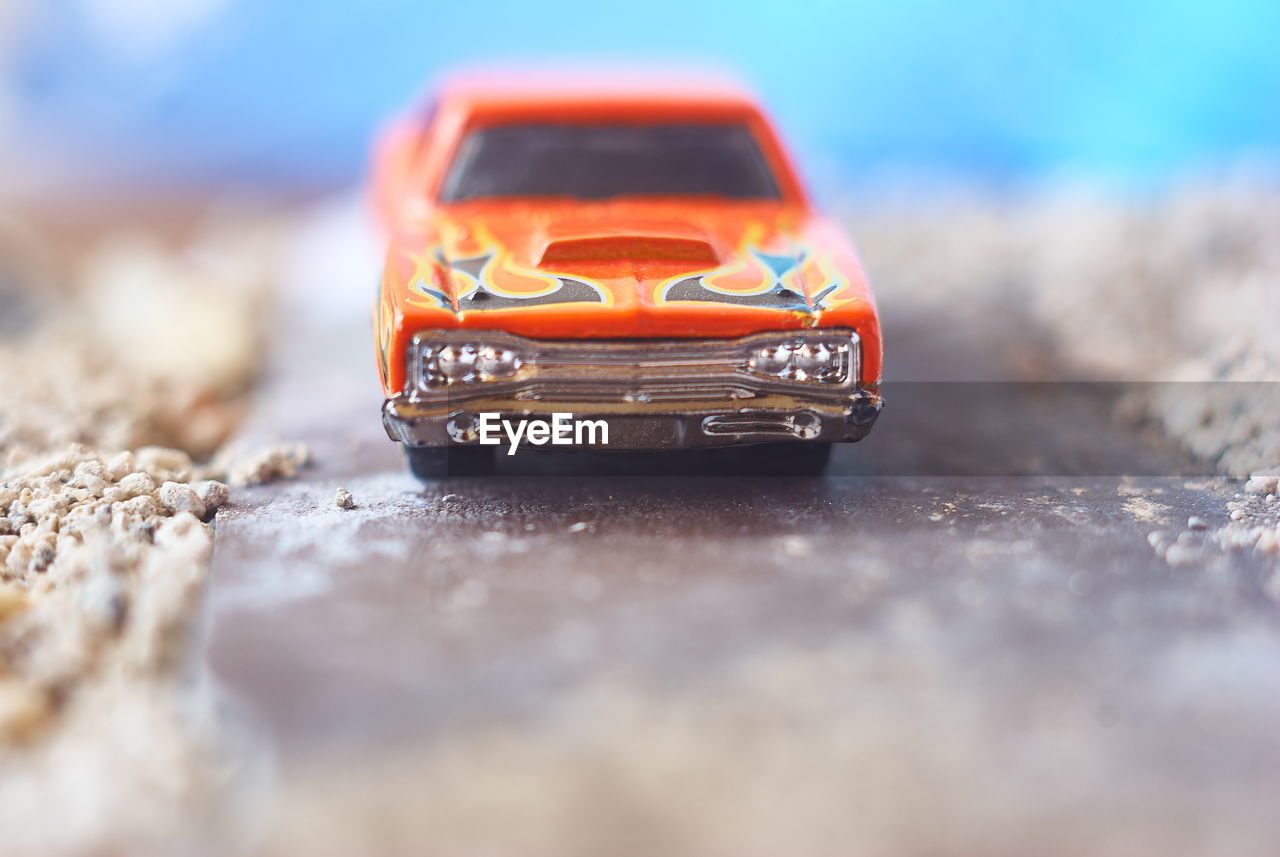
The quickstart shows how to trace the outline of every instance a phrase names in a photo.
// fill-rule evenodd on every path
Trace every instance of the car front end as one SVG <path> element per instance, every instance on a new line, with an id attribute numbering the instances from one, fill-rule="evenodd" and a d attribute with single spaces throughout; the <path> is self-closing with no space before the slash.
<path id="1" fill-rule="evenodd" d="M 564 419 L 591 420 L 593 431 L 529 436 L 532 445 L 568 443 L 603 450 L 657 450 L 713 447 L 781 441 L 846 442 L 859 440 L 871 429 L 882 404 L 875 385 L 862 384 L 862 340 L 855 330 L 838 328 L 763 332 L 734 338 L 537 340 L 500 331 L 430 330 L 414 334 L 407 349 L 403 389 L 384 403 L 383 422 L 390 437 L 413 448 L 494 443 L 494 426 Z"/>
<path id="2" fill-rule="evenodd" d="M 416 143 L 384 152 L 377 188 L 391 236 L 375 311 L 379 368 L 385 396 L 382 418 L 389 437 L 406 445 L 414 473 L 428 474 L 445 450 L 482 467 L 486 445 L 568 446 L 602 450 L 671 450 L 768 444 L 812 452 L 816 463 L 833 443 L 860 440 L 880 413 L 881 336 L 875 302 L 855 252 L 837 225 L 814 212 L 770 124 L 753 100 L 739 92 L 541 92 L 517 97 L 502 89 L 462 87 L 444 91 Z"/>

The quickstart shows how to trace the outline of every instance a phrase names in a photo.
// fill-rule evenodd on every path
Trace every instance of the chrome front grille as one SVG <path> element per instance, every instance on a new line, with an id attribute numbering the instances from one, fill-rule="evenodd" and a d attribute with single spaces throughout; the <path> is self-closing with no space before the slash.
<path id="1" fill-rule="evenodd" d="M 608 402 L 624 402 L 647 403 L 751 399 L 758 393 L 750 387 L 733 381 L 698 383 L 691 383 L 672 380 L 638 379 L 630 382 L 573 384 L 562 380 L 534 381 L 514 393 L 512 398 L 519 401 Z"/>
<path id="2" fill-rule="evenodd" d="M 472 398 L 504 397 L 519 402 L 677 403 L 722 401 L 730 405 L 772 394 L 798 394 L 846 400 L 857 385 L 860 340 L 851 330 L 778 331 L 731 339 L 631 340 L 535 340 L 494 331 L 440 330 L 417 334 L 410 359 L 410 387 L 405 393 L 418 401 L 461 401 Z M 490 345 L 513 350 L 522 356 L 520 370 L 509 379 L 443 386 L 425 371 L 421 356 L 428 346 L 443 343 Z M 761 374 L 751 369 L 751 356 L 756 349 L 781 340 L 800 340 L 840 349 L 843 375 L 836 381 L 792 380 Z"/>

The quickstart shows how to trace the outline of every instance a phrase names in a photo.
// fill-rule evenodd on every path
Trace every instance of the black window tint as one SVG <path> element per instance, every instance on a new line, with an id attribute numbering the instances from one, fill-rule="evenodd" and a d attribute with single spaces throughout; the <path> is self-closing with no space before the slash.
<path id="1" fill-rule="evenodd" d="M 475 130 L 465 138 L 446 176 L 441 195 L 442 202 L 454 202 L 479 198 L 513 196 L 566 196 L 584 199 L 602 199 L 622 195 L 678 195 L 707 194 L 739 199 L 778 199 L 778 186 L 752 133 L 745 126 L 726 124 L 651 124 L 503 124 Z"/>

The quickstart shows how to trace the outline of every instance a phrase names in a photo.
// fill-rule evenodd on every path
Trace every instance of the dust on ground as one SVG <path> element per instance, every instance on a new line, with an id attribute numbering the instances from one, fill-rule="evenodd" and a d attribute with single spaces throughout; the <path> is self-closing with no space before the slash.
<path id="1" fill-rule="evenodd" d="M 884 305 L 897 302 L 930 312 L 936 318 L 989 331 L 1003 347 L 1009 376 L 1034 381 L 1093 380 L 1136 382 L 1119 416 L 1149 425 L 1229 476 L 1254 476 L 1248 491 L 1263 496 L 1275 493 L 1275 480 L 1266 481 L 1280 462 L 1280 182 L 1267 170 L 1242 171 L 1127 200 L 1075 188 L 1003 197 L 962 192 L 885 199 L 853 218 L 853 229 Z M 1280 507 L 1254 504 L 1247 528 L 1232 520 L 1208 544 L 1269 550 L 1268 527 L 1280 526 Z M 1135 518 L 1156 523 L 1162 511 L 1158 499 L 1134 494 L 1128 504 Z M 1171 553 L 1157 546 L 1168 539 L 1152 536 L 1157 552 L 1178 562 L 1189 554 L 1182 545 Z"/>
<path id="2" fill-rule="evenodd" d="M 442 744 L 400 746 L 394 752 L 328 756 L 297 772 L 283 792 L 267 854 L 340 857 L 378 842 L 382 857 L 420 854 L 423 844 L 447 854 L 594 855 L 703 854 L 707 855 L 848 854 L 1021 855 L 1031 842 L 1044 855 L 1259 855 L 1271 852 L 1273 827 L 1250 779 L 1219 776 L 1271 735 L 1275 704 L 1260 715 L 1256 704 L 1238 705 L 1274 674 L 1275 639 L 1245 631 L 1227 649 L 1192 644 L 1143 680 L 1165 689 L 1140 705 L 1138 689 L 1087 704 L 1040 689 L 1011 695 L 1011 708 L 998 718 L 967 686 L 976 676 L 947 657 L 943 627 L 904 608 L 878 646 L 855 637 L 807 647 L 780 647 L 738 661 L 694 684 L 675 689 L 626 672 L 569 689 L 551 711 L 519 728 L 481 721 Z M 1143 744 L 1141 731 L 1190 717 L 1234 723 L 1234 738 L 1210 767 L 1216 812 L 1206 812 L 1204 786 L 1185 773 L 1205 766 L 1194 747 L 1169 759 L 1160 743 Z M 897 692 L 862 694 L 860 688 L 889 686 Z M 1060 776 L 1065 759 L 1072 759 L 1072 776 Z M 1104 762 L 1118 755 L 1131 757 L 1121 766 Z"/>
<path id="3" fill-rule="evenodd" d="M 563 596 L 596 603 L 632 576 L 675 584 L 703 566 L 744 570 L 776 553 L 796 575 L 847 574 L 839 597 L 862 606 L 898 596 L 880 612 L 860 614 L 839 633 L 808 646 L 763 638 L 685 684 L 662 683 L 638 669 L 565 685 L 549 708 L 513 722 L 479 716 L 433 741 L 319 755 L 283 779 L 266 853 L 347 854 L 376 841 L 383 855 L 414 854 L 425 846 L 444 854 L 1022 854 L 1032 842 L 1044 854 L 1270 854 L 1276 828 L 1263 794 L 1274 772 L 1275 601 L 1280 594 L 1280 570 L 1269 571 L 1261 604 L 1244 597 L 1273 555 L 1280 503 L 1264 467 L 1280 462 L 1268 432 L 1280 423 L 1229 387 L 1189 424 L 1173 402 L 1146 395 L 1130 410 L 1231 474 L 1260 472 L 1233 492 L 1226 477 L 1206 481 L 1205 508 L 1179 506 L 1167 478 L 1005 501 L 1012 535 L 985 518 L 978 536 L 958 528 L 989 497 L 952 491 L 932 502 L 859 512 L 922 518 L 955 541 L 937 546 L 935 570 L 903 572 L 904 556 L 878 566 L 852 548 L 839 568 L 808 568 L 816 541 L 752 521 L 715 557 L 699 542 L 681 559 L 628 556 Z M 1136 202 L 1070 194 L 1005 199 L 965 196 L 868 207 L 852 226 L 885 312 L 889 372 L 894 373 L 894 309 L 909 305 L 939 322 L 927 335 L 945 338 L 947 324 L 991 331 L 1014 378 L 1279 382 L 1280 195 L 1243 180 Z M 443 507 L 459 518 L 438 533 L 421 574 L 441 586 L 438 618 L 487 626 L 525 578 L 554 579 L 547 553 L 571 561 L 563 541 L 538 547 L 500 491 L 489 505 L 429 491 L 404 512 L 421 531 Z M 1016 597 L 1027 644 L 1076 621 L 1104 617 L 1110 636 L 1080 640 L 1079 688 L 1059 679 L 1023 683 L 1015 647 L 975 649 L 955 629 L 1000 598 L 961 578 L 968 567 L 994 575 L 992 557 L 1015 558 L 1017 572 L 989 581 L 992 592 L 1016 590 L 1023 575 L 1046 586 Z M 269 539 L 300 541 L 297 522 L 334 531 L 343 552 L 364 545 L 373 566 L 398 548 L 376 538 L 379 502 L 345 513 L 315 490 L 286 494 L 266 522 Z M 1070 580 L 1039 553 L 1030 506 L 1085 530 L 1111 515 L 1136 535 L 1121 547 L 1160 558 L 1154 571 L 1133 556 L 1112 565 L 1088 550 L 1110 551 L 1115 533 L 1080 538 Z M 636 549 L 609 495 L 595 517 L 555 519 L 567 539 L 612 535 L 617 554 Z M 315 580 L 290 591 L 238 588 L 227 597 L 276 610 L 315 596 L 336 582 Z M 1137 652 L 1124 628 L 1156 614 L 1173 617 L 1159 651 Z M 562 655 L 573 659 L 592 649 L 592 629 L 566 625 Z M 920 607 L 937 595 L 909 591 L 914 586 L 955 595 L 947 610 Z M 943 365 L 961 380 L 983 380 L 988 367 L 972 367 Z M 1013 703 L 997 717 L 974 685 Z M 686 634 L 700 616 L 672 615 L 671 634 Z M 352 481 L 361 496 L 387 496 L 387 487 Z M 1198 737 L 1174 748 L 1157 736 L 1178 733 Z M 706 612 L 735 609 L 732 600 L 706 599 Z M 464 549 L 450 541 L 464 526 L 476 530 Z M 1050 677 L 1065 664 L 1046 662 L 1029 668 Z M 1122 599 L 1102 594 L 1116 584 L 1134 586 Z M 802 514 L 779 500 L 779 516 Z"/>
<path id="4" fill-rule="evenodd" d="M 882 201 L 851 217 L 853 230 L 884 305 L 896 298 L 954 323 L 985 331 L 1002 343 L 1014 377 L 1035 381 L 1086 380 L 1213 382 L 1222 392 L 1201 411 L 1188 410 L 1172 388 L 1152 386 L 1161 395 L 1143 402 L 1147 415 L 1196 453 L 1219 464 L 1223 472 L 1238 474 L 1280 465 L 1280 397 L 1259 398 L 1260 385 L 1280 382 L 1280 188 L 1276 175 L 1245 173 L 1128 199 L 1073 189 L 1001 197 L 960 193 Z M 1009 331 L 1023 323 L 1029 328 L 1020 340 Z"/>
<path id="5" fill-rule="evenodd" d="M 70 264 L 34 230 L 20 231 L 6 220 L 4 238 L 19 252 L 7 256 L 4 303 L 0 307 L 0 401 L 0 852 L 15 854 L 215 853 L 237 827 L 227 815 L 238 799 L 228 789 L 240 787 L 234 730 L 220 716 L 218 700 L 193 645 L 212 548 L 211 519 L 230 494 L 226 482 L 250 484 L 289 474 L 305 461 L 305 450 L 287 446 L 205 462 L 241 420 L 260 361 L 261 341 L 256 321 L 269 299 L 268 266 L 275 227 L 270 222 L 210 224 L 176 247 L 147 232 L 108 230 Z"/>
<path id="6" fill-rule="evenodd" d="M 202 597 L 210 547 L 209 516 L 226 498 L 222 487 L 290 476 L 306 463 L 306 449 L 287 445 L 235 457 L 215 455 L 242 417 L 261 355 L 260 329 L 273 226 L 236 224 L 214 229 L 176 250 L 137 233 L 104 242 L 67 283 L 50 283 L 0 310 L 0 463 L 5 494 L 0 540 L 0 850 L 10 854 L 198 852 L 234 826 L 225 792 L 236 768 L 207 679 L 191 661 L 190 631 Z M 565 689 L 565 699 L 531 728 L 479 723 L 450 742 L 322 762 L 283 784 L 270 844 L 279 854 L 346 854 L 379 840 L 387 854 L 419 853 L 425 840 L 441 853 L 715 853 L 755 854 L 901 851 L 1018 853 L 1061 818 L 1105 820 L 1115 839 L 1100 841 L 1086 824 L 1044 847 L 1050 853 L 1266 853 L 1246 781 L 1220 783 L 1221 816 L 1186 811 L 1206 793 L 1164 773 L 1188 760 L 1139 759 L 1121 786 L 1165 796 L 1142 807 L 1098 807 L 1091 795 L 1043 778 L 1066 753 L 1084 765 L 1122 747 L 1113 708 L 1064 711 L 1047 695 L 1004 723 L 985 722 L 938 653 L 948 644 L 904 602 L 889 647 L 874 651 L 847 639 L 751 654 L 682 692 L 653 688 L 639 675 Z M 853 227 L 884 306 L 908 300 L 955 324 L 987 325 L 1020 316 L 1036 323 L 1003 352 L 1021 377 L 1279 381 L 1280 195 L 1242 181 L 1181 191 L 1147 204 L 1071 195 L 1004 200 L 970 197 L 867 209 Z M 1137 412 L 1228 472 L 1259 472 L 1225 507 L 1229 522 L 1206 528 L 1168 519 L 1153 488 L 1126 493 L 1124 513 L 1153 526 L 1150 547 L 1178 573 L 1213 552 L 1275 556 L 1280 502 L 1264 468 L 1279 463 L 1275 413 L 1231 387 L 1195 419 L 1155 396 L 1138 403 Z M 1187 648 L 1161 682 L 1175 694 L 1119 726 L 1138 731 L 1143 718 L 1190 715 L 1238 727 L 1237 756 L 1274 730 L 1232 704 L 1268 680 L 1274 640 L 1245 623 L 1228 651 Z M 361 501 L 340 492 L 312 511 L 346 535 L 339 549 L 377 555 L 356 528 L 378 511 L 375 486 L 352 482 Z M 923 691 L 892 711 L 848 704 L 861 682 L 886 678 Z M 474 615 L 493 598 L 484 581 L 465 577 L 449 581 L 448 610 Z M 972 757 L 972 747 L 997 746 L 1000 728 L 1029 735 L 1011 758 Z M 1023 554 L 1031 541 L 968 543 L 965 562 L 981 562 L 984 551 Z M 780 535 L 772 546 L 791 563 L 802 563 L 814 547 L 801 537 Z M 965 500 L 930 507 L 941 528 L 964 510 Z M 564 521 L 569 538 L 593 537 L 591 520 Z M 583 578 L 574 597 L 600 598 L 601 580 Z M 495 532 L 491 547 L 515 553 L 521 541 Z M 914 727 L 945 740 L 906 741 Z M 974 795 L 957 814 L 952 795 Z M 1068 501 L 1055 514 L 1083 514 Z M 38 257 L 24 276 L 43 276 Z"/>

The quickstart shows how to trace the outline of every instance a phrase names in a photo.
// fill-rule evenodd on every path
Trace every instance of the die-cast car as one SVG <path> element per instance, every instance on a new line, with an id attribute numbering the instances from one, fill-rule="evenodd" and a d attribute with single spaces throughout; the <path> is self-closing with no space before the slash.
<path id="1" fill-rule="evenodd" d="M 404 444 L 415 474 L 483 472 L 517 432 L 526 445 L 572 445 L 605 450 L 666 450 L 767 443 L 808 471 L 822 468 L 833 442 L 859 441 L 879 414 L 882 347 L 876 305 L 857 256 L 835 223 L 815 211 L 769 120 L 748 93 L 719 83 L 636 84 L 593 80 L 570 81 L 514 76 L 463 79 L 443 87 L 432 102 L 390 126 L 375 153 L 373 191 L 377 211 L 390 236 L 375 309 L 377 361 L 385 396 L 383 419 L 389 437 Z"/>

